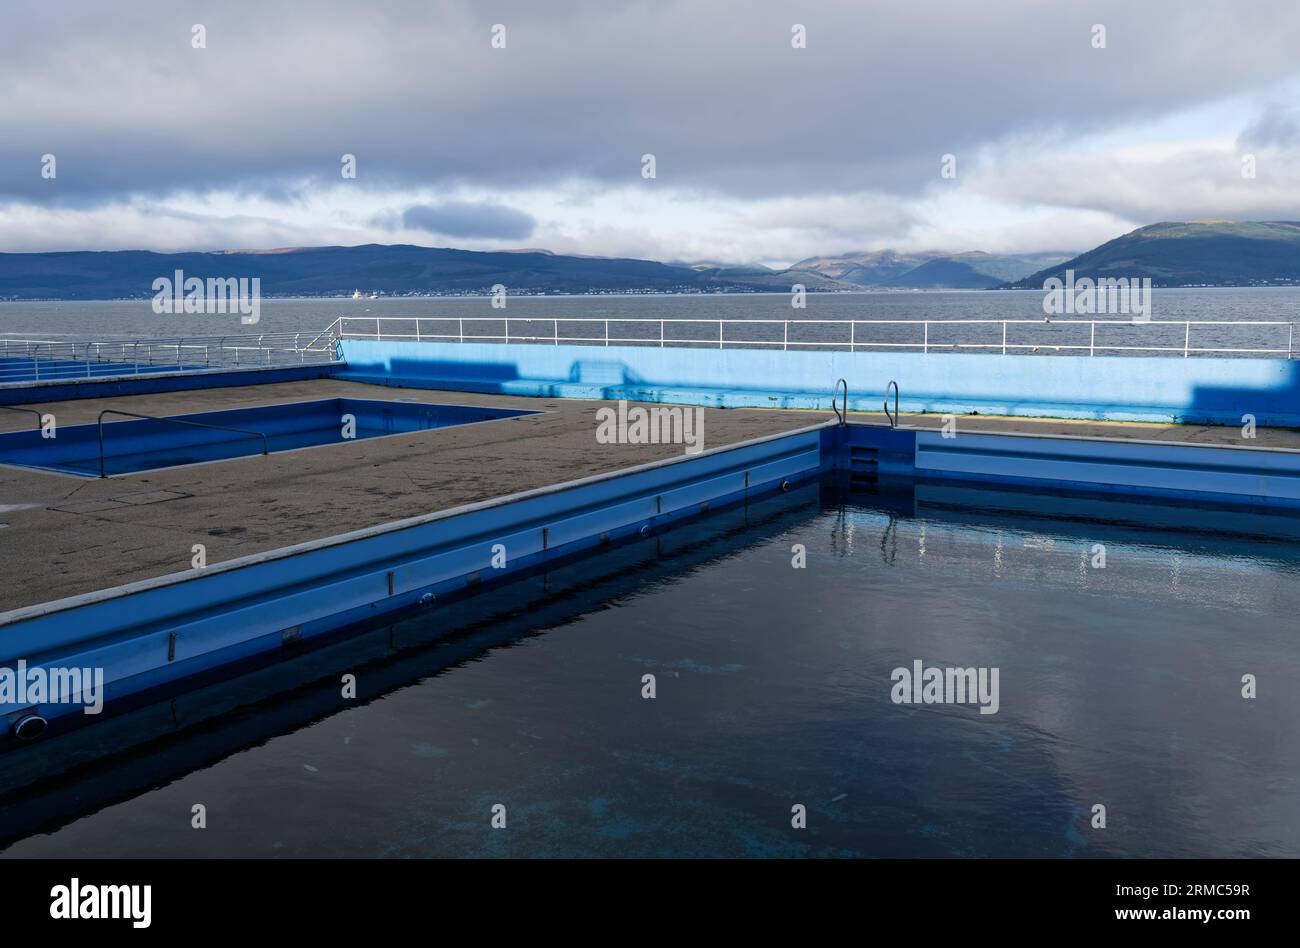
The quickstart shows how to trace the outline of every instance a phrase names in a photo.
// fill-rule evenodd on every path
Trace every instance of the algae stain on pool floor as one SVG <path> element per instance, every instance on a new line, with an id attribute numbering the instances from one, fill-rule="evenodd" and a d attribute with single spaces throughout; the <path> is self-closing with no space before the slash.
<path id="1" fill-rule="evenodd" d="M 920 489 L 850 497 L 828 481 L 754 507 L 745 518 L 733 511 L 631 546 L 642 562 L 611 577 L 597 576 L 600 557 L 567 565 L 569 607 L 533 604 L 427 652 L 417 673 L 380 696 L 237 749 L 212 763 L 10 847 L 5 855 L 252 856 L 1300 856 L 1300 738 L 1294 730 L 1300 698 L 1287 684 L 1300 672 L 1300 646 L 1288 626 L 1300 607 L 1295 543 L 1277 538 L 1149 529 L 1097 515 L 1054 519 L 1050 497 L 1030 516 L 953 507 Z M 974 705 L 894 704 L 891 673 L 917 660 L 927 665 L 999 668 L 1000 710 L 983 716 Z M 392 626 L 392 641 L 414 638 L 450 617 L 438 608 Z M 1242 698 L 1241 676 L 1259 677 L 1259 698 Z M 190 828 L 192 805 L 206 806 L 207 830 Z M 1091 828 L 1091 807 L 1107 808 L 1106 828 Z M 807 829 L 790 825 L 796 803 L 807 808 Z M 807 567 L 792 568 L 794 545 L 807 547 Z M 655 675 L 655 698 L 642 698 L 644 675 Z M 491 827 L 495 805 L 505 806 L 505 829 Z M 1105 545 L 1105 568 L 1093 567 L 1095 545 Z"/>

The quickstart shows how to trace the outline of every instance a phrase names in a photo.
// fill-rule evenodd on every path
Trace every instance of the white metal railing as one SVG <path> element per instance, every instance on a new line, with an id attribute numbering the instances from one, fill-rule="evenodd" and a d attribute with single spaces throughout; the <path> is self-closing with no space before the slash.
<path id="1" fill-rule="evenodd" d="M 274 333 L 146 339 L 45 339 L 0 335 L 0 384 L 27 381 L 68 380 L 150 373 L 168 368 L 179 369 L 278 366 L 337 362 L 338 357 L 333 344 L 312 347 L 312 341 L 320 339 L 320 334 L 280 332 Z"/>
<path id="2" fill-rule="evenodd" d="M 763 347 L 790 350 L 826 348 L 862 351 L 897 349 L 927 352 L 985 351 L 1034 354 L 1139 352 L 1182 356 L 1211 355 L 1293 358 L 1294 324 L 1287 321 L 1136 321 L 1115 319 L 895 320 L 660 319 L 520 316 L 480 317 L 339 317 L 312 342 L 329 344 L 348 339 L 558 344 L 723 347 Z M 1262 334 L 1262 338 L 1245 338 L 1247 329 Z"/>

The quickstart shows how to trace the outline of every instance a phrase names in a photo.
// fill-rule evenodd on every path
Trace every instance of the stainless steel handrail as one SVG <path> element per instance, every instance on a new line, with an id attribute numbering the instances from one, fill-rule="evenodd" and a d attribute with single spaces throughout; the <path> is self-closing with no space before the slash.
<path id="1" fill-rule="evenodd" d="M 834 348 L 862 351 L 900 349 L 927 352 L 991 351 L 1006 354 L 1022 351 L 1056 353 L 1169 353 L 1187 357 L 1193 354 L 1258 355 L 1293 358 L 1293 322 L 1282 320 L 1219 320 L 1135 321 L 1128 319 L 1013 319 L 902 320 L 898 319 L 737 319 L 529 316 L 462 317 L 458 316 L 338 317 L 308 345 L 313 347 L 320 338 L 431 342 L 438 341 L 605 345 L 630 344 L 656 346 L 736 347 L 757 346 L 787 350 Z M 1192 346 L 1192 329 L 1210 326 L 1247 328 L 1287 328 L 1285 345 L 1253 346 Z M 1144 331 L 1179 330 L 1179 345 L 1130 345 L 1128 339 L 1098 340 L 1098 329 Z M 1057 338 L 1072 328 L 1088 331 L 1086 340 L 1059 343 L 1047 339 L 1031 342 L 1008 341 L 1008 326 L 1044 327 Z M 954 329 L 1001 326 L 1000 338 L 995 341 L 944 342 L 933 339 Z M 872 327 L 909 327 L 920 337 L 910 341 L 872 341 L 863 330 Z M 791 337 L 810 327 L 837 327 L 842 338 L 809 341 Z M 759 326 L 782 327 L 769 338 L 743 338 L 728 327 Z M 695 333 L 700 338 L 674 337 L 666 331 L 669 326 L 716 327 L 717 332 Z M 494 324 L 503 331 L 465 334 L 466 325 Z M 645 327 L 623 337 L 610 330 L 610 323 Z M 582 335 L 560 334 L 561 325 L 593 328 Z M 546 328 L 534 333 L 517 331 L 520 324 L 541 323 Z M 448 323 L 447 332 L 430 332 L 427 323 Z"/>
<path id="2" fill-rule="evenodd" d="M 883 406 L 888 419 L 889 419 L 891 428 L 896 428 L 898 423 L 899 411 L 899 387 L 897 382 L 891 379 L 887 386 Z M 894 393 L 894 412 L 890 414 L 888 399 L 889 393 L 891 386 Z"/>
<path id="3" fill-rule="evenodd" d="M 0 367 L 0 382 L 47 381 L 142 373 L 152 366 L 214 368 L 244 365 L 275 366 L 339 362 L 339 355 L 333 348 L 319 349 L 302 345 L 303 332 L 278 332 L 243 336 L 199 336 L 147 339 L 58 340 L 10 335 L 0 336 L 0 355 L 22 358 L 30 364 L 10 368 Z"/>
<path id="4" fill-rule="evenodd" d="M 0 409 L 35 414 L 38 418 L 36 428 L 39 430 L 43 424 L 44 414 L 36 409 L 14 406 L 0 405 Z"/>
<path id="5" fill-rule="evenodd" d="M 244 429 L 198 423 L 162 416 L 152 416 L 111 409 L 106 409 L 100 412 L 97 422 L 98 426 L 100 473 L 100 478 L 106 478 L 105 467 L 104 436 L 103 417 L 108 414 L 114 414 L 139 419 L 160 421 L 208 429 L 229 431 L 254 436 L 261 438 L 263 446 L 262 455 L 266 457 L 269 453 L 267 436 L 263 433 Z"/>
<path id="6" fill-rule="evenodd" d="M 846 379 L 840 377 L 837 381 L 833 390 L 832 399 L 832 407 L 836 414 L 839 421 L 839 425 L 843 426 L 847 424 L 847 410 L 848 387 Z M 843 399 L 844 409 L 842 414 L 836 403 L 836 396 L 843 385 Z"/>

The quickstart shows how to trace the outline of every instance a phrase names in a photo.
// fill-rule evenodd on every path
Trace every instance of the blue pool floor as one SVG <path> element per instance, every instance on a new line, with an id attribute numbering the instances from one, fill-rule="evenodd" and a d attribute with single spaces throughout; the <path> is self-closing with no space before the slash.
<path id="1" fill-rule="evenodd" d="M 1300 602 L 1295 520 L 1253 520 L 1249 536 L 1190 509 L 1161 506 L 1166 529 L 1142 527 L 1141 505 L 1080 501 L 1066 520 L 1053 515 L 1056 497 L 916 485 L 862 496 L 828 478 L 457 602 L 388 622 L 251 676 L 235 688 L 244 710 L 221 723 L 180 733 L 78 775 L 75 798 L 50 790 L 0 802 L 0 832 L 13 856 L 877 856 L 1300 856 L 1299 644 L 1293 630 Z M 988 716 L 967 705 L 898 705 L 891 700 L 892 671 L 919 659 L 928 664 L 999 668 L 1000 710 Z M 188 813 L 196 800 L 208 807 L 208 831 L 190 830 Z M 340 698 L 340 675 L 357 675 L 359 699 Z M 1241 697 L 1244 674 L 1258 676 L 1258 697 Z M 793 805 L 807 807 L 807 829 L 791 827 Z M 506 829 L 490 826 L 496 804 L 506 806 Z M 1106 806 L 1106 828 L 1090 826 L 1096 804 Z M 645 675 L 655 676 L 656 698 L 643 698 Z M 797 545 L 806 550 L 806 568 L 793 568 Z M 1009 497 L 1022 513 L 996 510 Z"/>
<path id="2" fill-rule="evenodd" d="M 113 475 L 259 455 L 522 416 L 535 412 L 525 410 L 351 398 L 333 398 L 151 418 L 136 418 L 114 413 L 105 416 L 104 425 L 88 424 L 57 428 L 57 437 L 46 440 L 34 429 L 0 434 L 0 462 L 97 478 L 101 473 L 101 429 L 104 474 Z"/>

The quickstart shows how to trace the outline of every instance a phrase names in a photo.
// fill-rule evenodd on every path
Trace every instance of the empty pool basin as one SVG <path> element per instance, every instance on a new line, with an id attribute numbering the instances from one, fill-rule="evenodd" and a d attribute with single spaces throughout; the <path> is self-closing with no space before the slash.
<path id="1" fill-rule="evenodd" d="M 0 462 L 81 476 L 108 476 L 278 452 L 522 416 L 537 412 L 525 410 L 348 398 L 337 398 L 247 408 L 150 418 L 105 412 L 100 423 L 57 427 L 55 438 L 45 438 L 37 428 L 0 435 Z"/>

